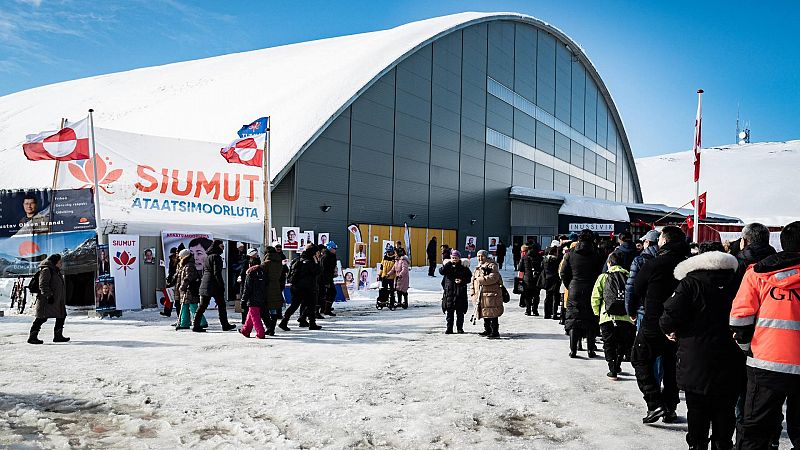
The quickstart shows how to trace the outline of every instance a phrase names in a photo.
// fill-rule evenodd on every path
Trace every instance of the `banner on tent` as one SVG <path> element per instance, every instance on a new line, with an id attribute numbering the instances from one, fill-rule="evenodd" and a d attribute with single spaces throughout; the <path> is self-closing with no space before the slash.
<path id="1" fill-rule="evenodd" d="M 219 144 L 141 135 L 96 128 L 97 162 L 96 168 L 103 225 L 112 225 L 129 233 L 157 236 L 166 225 L 179 225 L 187 231 L 212 231 L 218 238 L 247 242 L 262 242 L 264 213 L 262 168 L 237 164 L 220 164 Z M 73 188 L 83 189 L 94 185 L 94 169 L 92 159 L 59 164 L 58 187 L 62 189 Z"/>
<path id="2" fill-rule="evenodd" d="M 96 233 L 92 230 L 58 233 L 54 233 L 0 238 L 0 277 L 32 276 L 38 269 L 39 264 L 51 254 L 58 253 L 62 255 L 65 274 L 71 274 L 95 271 L 97 262 L 96 253 Z"/>
<path id="3" fill-rule="evenodd" d="M 6 237 L 48 233 L 53 232 L 63 232 L 89 230 L 95 229 L 95 222 L 94 205 L 91 190 L 85 189 L 66 189 L 62 190 L 40 189 L 36 190 L 0 191 L 0 237 Z"/>
<path id="4" fill-rule="evenodd" d="M 109 251 L 111 258 L 111 274 L 114 279 L 117 295 L 115 307 L 119 310 L 141 309 L 140 287 L 139 280 L 141 258 L 139 258 L 139 235 L 131 235 L 111 234 L 109 238 Z"/>

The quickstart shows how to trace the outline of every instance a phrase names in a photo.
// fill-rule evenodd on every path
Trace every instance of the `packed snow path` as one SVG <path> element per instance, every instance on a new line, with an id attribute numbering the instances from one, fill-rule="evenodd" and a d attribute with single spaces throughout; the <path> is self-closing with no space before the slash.
<path id="1" fill-rule="evenodd" d="M 43 346 L 25 344 L 31 318 L 15 316 L 0 318 L 0 447 L 23 448 L 386 448 L 667 449 L 684 448 L 686 424 L 643 426 L 640 421 L 645 409 L 629 364 L 619 382 L 606 379 L 607 366 L 602 359 L 588 360 L 584 351 L 576 361 L 568 358 L 568 341 L 557 321 L 524 316 L 515 295 L 500 320 L 502 339 L 488 340 L 477 335 L 483 328 L 466 323 L 467 335 L 444 335 L 444 320 L 439 304 L 438 281 L 415 272 L 412 284 L 429 290 L 411 290 L 409 310 L 377 311 L 371 301 L 357 301 L 338 306 L 339 317 L 321 322 L 325 329 L 313 332 L 295 327 L 265 340 L 247 339 L 235 332 L 221 333 L 215 313 L 210 313 L 210 331 L 204 334 L 174 331 L 155 310 L 125 313 L 122 319 L 100 320 L 69 316 L 66 331 L 73 341 L 67 344 L 52 344 L 52 320 L 42 330 Z M 685 405 L 681 404 L 679 414 L 685 418 Z"/>

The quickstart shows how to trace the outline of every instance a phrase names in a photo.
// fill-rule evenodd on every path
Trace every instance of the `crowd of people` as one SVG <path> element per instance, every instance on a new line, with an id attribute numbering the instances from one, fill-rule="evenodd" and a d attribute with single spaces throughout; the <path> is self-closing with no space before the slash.
<path id="1" fill-rule="evenodd" d="M 526 316 L 538 316 L 540 299 L 544 293 L 544 319 L 559 320 L 569 338 L 569 358 L 577 358 L 585 340 L 588 358 L 597 357 L 597 337 L 601 337 L 609 379 L 625 375 L 623 362 L 630 363 L 647 408 L 642 423 L 676 423 L 680 390 L 685 392 L 688 428 L 686 439 L 690 449 L 732 449 L 735 431 L 738 450 L 778 448 L 785 404 L 788 436 L 795 448 L 800 447 L 800 222 L 792 222 L 780 232 L 781 253 L 769 245 L 770 230 L 755 222 L 744 227 L 741 238 L 735 242 L 691 244 L 682 229 L 672 226 L 650 231 L 637 243 L 629 232 L 620 233 L 616 242 L 601 239 L 590 230 L 554 239 L 544 251 L 535 241 L 514 248 L 515 288 Z M 276 328 L 290 332 L 289 321 L 299 309 L 298 325 L 315 331 L 323 328 L 316 321 L 334 315 L 337 244 L 329 240 L 324 247 L 309 243 L 289 265 L 278 241 L 267 247 L 263 260 L 257 250 L 240 248 L 240 272 L 237 283 L 242 310 L 241 334 L 249 338 L 253 329 L 259 339 L 274 335 Z M 482 337 L 499 338 L 499 319 L 511 297 L 503 282 L 499 260 L 485 250 L 478 251 L 474 270 L 458 250 L 441 245 L 442 311 L 446 318 L 446 334 L 463 333 L 470 300 L 474 305 L 472 322 L 483 321 Z M 224 241 L 214 240 L 200 272 L 189 249 L 178 252 L 171 258 L 169 282 L 175 287 L 178 318 L 174 328 L 204 332 L 208 325 L 203 314 L 213 298 L 218 304 L 222 331 L 237 329 L 227 319 L 222 257 Z M 54 342 L 69 342 L 63 334 L 66 292 L 60 255 L 54 254 L 43 260 L 31 286 L 37 297 L 34 320 L 27 343 L 43 344 L 37 335 L 48 318 L 55 318 Z M 409 260 L 399 241 L 397 247 L 387 245 L 379 276 L 381 287 L 394 302 L 408 306 Z M 427 248 L 431 276 L 435 276 L 437 243 L 434 237 Z M 284 288 L 290 284 L 291 302 L 284 312 Z"/>

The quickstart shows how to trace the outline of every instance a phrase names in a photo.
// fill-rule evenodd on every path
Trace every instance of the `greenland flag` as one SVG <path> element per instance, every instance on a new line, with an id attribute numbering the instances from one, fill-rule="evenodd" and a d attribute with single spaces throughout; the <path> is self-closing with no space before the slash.
<path id="1" fill-rule="evenodd" d="M 53 160 L 64 161 L 89 159 L 88 117 L 69 125 L 58 131 L 47 131 L 34 135 L 28 135 L 23 146 L 24 155 L 31 161 L 46 160 Z"/>
<path id="2" fill-rule="evenodd" d="M 234 163 L 252 166 L 262 166 L 263 154 L 263 149 L 265 145 L 266 134 L 261 134 L 242 138 L 236 139 L 227 146 L 220 150 L 221 155 L 230 163 Z"/>

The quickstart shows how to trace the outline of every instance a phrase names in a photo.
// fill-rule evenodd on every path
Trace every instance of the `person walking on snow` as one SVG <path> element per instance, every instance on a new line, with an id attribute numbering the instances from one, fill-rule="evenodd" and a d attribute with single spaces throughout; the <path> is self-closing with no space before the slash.
<path id="1" fill-rule="evenodd" d="M 267 247 L 267 252 L 263 267 L 267 276 L 267 293 L 265 310 L 263 310 L 261 316 L 266 325 L 266 333 L 269 337 L 274 335 L 276 325 L 281 318 L 283 306 L 285 302 L 283 294 L 286 284 L 288 269 L 283 263 L 283 259 L 281 254 L 274 246 Z"/>
<path id="2" fill-rule="evenodd" d="M 624 255 L 617 253 L 610 253 L 607 262 L 607 272 L 600 275 L 595 282 L 591 297 L 594 314 L 599 317 L 599 324 L 603 342 L 604 356 L 609 368 L 608 377 L 614 381 L 622 371 L 621 366 L 625 355 L 630 354 L 635 334 L 635 326 L 625 310 L 624 295 L 628 271 L 621 266 L 624 262 Z"/>
<path id="3" fill-rule="evenodd" d="M 491 338 L 499 338 L 499 325 L 498 318 L 503 315 L 504 310 L 502 288 L 502 279 L 499 270 L 499 266 L 491 260 L 486 250 L 480 250 L 477 254 L 478 264 L 473 273 L 471 281 L 471 295 L 478 319 L 484 319 L 484 331 L 479 335 Z"/>
<path id="4" fill-rule="evenodd" d="M 507 251 L 507 247 L 501 238 L 498 244 L 496 250 L 496 255 L 498 267 L 501 271 L 502 270 Z"/>
<path id="5" fill-rule="evenodd" d="M 560 246 L 558 241 L 553 241 L 542 261 L 542 272 L 544 277 L 545 303 L 545 319 L 551 319 L 558 320 L 559 312 L 559 307 L 561 303 L 560 295 L 561 281 L 559 277 L 559 259 L 558 254 L 560 250 Z"/>
<path id="6" fill-rule="evenodd" d="M 177 271 L 175 277 L 175 297 L 179 299 L 178 322 L 176 325 L 176 330 L 187 329 L 191 329 L 192 317 L 196 317 L 199 301 L 199 289 L 201 281 L 201 276 L 196 269 L 194 256 L 191 251 L 187 249 L 183 249 L 178 255 L 179 261 Z M 201 328 L 207 328 L 206 318 L 201 316 L 200 321 Z"/>
<path id="7" fill-rule="evenodd" d="M 396 274 L 393 269 L 395 264 L 395 260 L 396 256 L 394 247 L 388 246 L 387 250 L 383 257 L 381 264 L 381 269 L 379 275 L 382 289 L 387 289 L 390 296 L 390 305 L 396 305 L 395 282 Z"/>
<path id="8" fill-rule="evenodd" d="M 266 272 L 261 264 L 257 264 L 252 266 L 248 269 L 244 283 L 244 290 L 242 294 L 242 300 L 247 302 L 248 306 L 248 311 L 246 320 L 240 330 L 241 334 L 249 338 L 254 327 L 257 339 L 264 339 L 266 334 L 262 322 L 262 309 L 266 308 L 267 304 L 267 298 L 268 280 Z"/>
<path id="9" fill-rule="evenodd" d="M 428 277 L 435 277 L 435 273 L 437 262 L 437 251 L 438 249 L 436 236 L 433 236 L 427 245 L 426 250 L 426 254 L 429 264 Z"/>
<path id="10" fill-rule="evenodd" d="M 323 314 L 333 316 L 337 315 L 333 311 L 333 305 L 336 295 L 336 291 L 334 281 L 337 264 L 336 254 L 337 246 L 334 241 L 328 241 L 325 247 L 321 247 L 320 268 L 321 270 L 320 277 L 318 310 L 316 316 L 317 319 L 324 319 Z"/>
<path id="11" fill-rule="evenodd" d="M 444 291 L 442 301 L 442 310 L 446 315 L 446 320 L 447 326 L 445 334 L 453 334 L 454 321 L 458 333 L 463 335 L 464 316 L 468 309 L 468 287 L 472 277 L 472 273 L 467 265 L 469 261 L 461 259 L 461 253 L 457 250 L 452 250 L 450 254 L 450 258 L 443 261 L 443 266 L 439 269 L 439 273 L 443 276 L 442 285 Z"/>
<path id="12" fill-rule="evenodd" d="M 408 256 L 404 255 L 397 259 L 392 270 L 396 274 L 395 282 L 395 286 L 394 286 L 398 296 L 398 302 L 404 310 L 408 308 L 408 293 L 410 277 L 409 276 L 409 270 L 410 262 Z"/>
<path id="13" fill-rule="evenodd" d="M 54 335 L 53 342 L 60 343 L 69 342 L 70 338 L 63 336 L 63 330 L 67 314 L 66 307 L 66 285 L 62 269 L 64 263 L 60 254 L 52 254 L 39 264 L 38 287 L 39 291 L 36 296 L 36 302 L 34 308 L 35 319 L 32 324 L 27 343 L 32 344 L 40 344 L 44 342 L 37 338 L 43 324 L 50 318 L 55 318 Z"/>
<path id="14" fill-rule="evenodd" d="M 570 357 L 574 359 L 577 355 L 578 346 L 582 338 L 586 336 L 587 342 L 588 357 L 593 359 L 596 355 L 596 348 L 595 337 L 597 325 L 597 320 L 591 305 L 592 290 L 595 282 L 602 270 L 603 259 L 594 245 L 595 235 L 591 230 L 585 229 L 580 234 L 577 245 L 564 256 L 560 271 L 560 277 L 567 290 L 565 321 L 565 330 L 570 334 Z"/>
<path id="15" fill-rule="evenodd" d="M 540 301 L 541 289 L 538 283 L 542 268 L 543 259 L 539 247 L 538 243 L 531 243 L 528 247 L 527 253 L 522 258 L 519 266 L 520 270 L 523 274 L 522 278 L 524 302 L 526 309 L 525 316 L 539 316 L 538 307 Z"/>
<path id="16" fill-rule="evenodd" d="M 735 426 L 735 406 L 738 395 L 745 380 L 745 357 L 734 341 L 728 326 L 728 318 L 737 288 L 734 275 L 738 265 L 736 258 L 721 251 L 724 247 L 719 243 L 704 243 L 699 246 L 700 254 L 683 261 L 675 267 L 674 274 L 679 283 L 673 294 L 664 304 L 664 311 L 659 321 L 661 331 L 678 344 L 676 373 L 678 387 L 685 392 L 687 408 L 688 431 L 686 440 L 691 450 L 704 450 L 708 448 L 710 425 L 712 432 L 712 442 L 714 450 L 728 450 L 733 448 L 732 438 Z"/>

